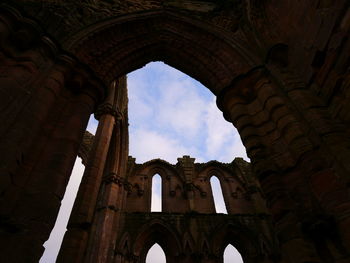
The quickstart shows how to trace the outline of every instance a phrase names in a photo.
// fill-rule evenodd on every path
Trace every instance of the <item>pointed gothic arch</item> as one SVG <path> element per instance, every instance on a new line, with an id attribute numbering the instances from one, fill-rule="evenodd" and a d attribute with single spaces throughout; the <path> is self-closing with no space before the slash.
<path id="1" fill-rule="evenodd" d="M 214 236 L 212 240 L 214 254 L 222 256 L 226 247 L 230 244 L 239 252 L 244 262 L 260 262 L 260 260 L 263 260 L 264 254 L 261 250 L 260 242 L 260 238 L 263 238 L 263 236 L 258 236 L 258 233 L 255 233 L 246 227 L 237 222 L 229 222 L 222 225 L 218 226 Z"/>
<path id="2" fill-rule="evenodd" d="M 168 227 L 163 221 L 155 220 L 150 223 L 145 225 L 139 232 L 140 234 L 136 237 L 135 242 L 133 246 L 133 251 L 134 255 L 140 259 L 140 262 L 144 262 L 147 254 L 150 248 L 157 242 L 162 248 L 166 256 L 166 263 L 176 263 L 176 257 L 182 249 L 181 242 L 177 233 L 173 231 L 171 227 Z"/>
<path id="3" fill-rule="evenodd" d="M 86 28 L 65 41 L 65 45 L 68 49 L 92 68 L 108 83 L 116 76 L 126 74 L 139 68 L 152 61 L 162 61 L 180 70 L 201 82 L 216 94 L 221 89 L 229 84 L 234 77 L 248 70 L 259 63 L 259 58 L 253 54 L 253 49 L 248 51 L 246 46 L 238 41 L 226 41 L 224 34 L 214 27 L 208 30 L 208 26 L 198 21 L 170 11 L 154 12 L 145 12 L 141 14 L 111 19 Z M 91 48 L 98 49 L 98 54 L 87 53 Z M 206 59 L 210 56 L 214 58 L 209 61 Z M 155 22 L 158 27 L 151 27 Z M 109 59 L 113 53 L 113 60 Z M 212 45 L 206 44 L 212 41 Z M 114 42 L 118 45 L 109 44 Z"/>
<path id="4" fill-rule="evenodd" d="M 153 263 L 155 258 L 156 259 L 158 263 L 160 260 L 160 263 L 166 263 L 166 256 L 163 249 L 162 248 L 158 243 L 155 243 L 149 250 L 147 253 L 145 263 Z"/>
<path id="5" fill-rule="evenodd" d="M 284 232 L 282 219 L 293 218 L 288 224 L 295 228 L 282 245 L 289 245 L 301 240 L 301 247 L 313 247 L 300 232 L 300 226 L 307 223 L 296 208 L 301 202 L 303 212 L 318 210 L 335 217 L 339 224 L 326 223 L 336 229 L 348 250 L 350 246 L 348 230 L 350 201 L 348 195 L 349 172 L 348 107 L 348 80 L 348 60 L 346 35 L 349 29 L 348 16 L 348 4 L 345 0 L 333 4 L 326 1 L 316 6 L 294 4 L 290 1 L 281 1 L 276 8 L 268 3 L 261 4 L 261 12 L 256 1 L 252 9 L 243 7 L 239 10 L 244 26 L 232 25 L 228 29 L 202 17 L 194 19 L 190 10 L 173 12 L 166 7 L 135 8 L 130 12 L 106 8 L 91 1 L 80 7 L 90 15 L 78 13 L 80 1 L 70 1 L 73 7 L 66 5 L 66 1 L 32 2 L 18 0 L 17 3 L 43 26 L 45 31 L 35 22 L 22 16 L 12 5 L 12 1 L 6 1 L 9 5 L 1 5 L 1 42 L 3 53 L 4 76 L 1 80 L 1 105 L 10 105 L 9 109 L 1 112 L 2 121 L 8 121 L 0 129 L 10 130 L 3 139 L 0 150 L 5 166 L 3 170 L 6 193 L 1 199 L 3 218 L 11 218 L 9 230 L 26 230 L 28 239 L 24 240 L 20 231 L 11 234 L 11 243 L 4 239 L 2 248 L 9 251 L 14 258 L 20 253 L 10 247 L 12 243 L 22 242 L 23 255 L 33 255 L 34 262 L 41 252 L 41 246 L 52 226 L 89 116 L 101 102 L 114 79 L 153 60 L 162 60 L 199 80 L 218 96 L 218 104 L 227 119 L 237 127 L 271 207 L 277 230 Z M 86 244 L 73 242 L 84 239 L 92 223 L 102 176 L 85 188 L 81 187 L 82 197 L 78 198 L 77 213 L 72 217 L 69 231 L 76 239 L 66 246 L 71 250 L 66 256 L 82 257 Z M 282 52 L 282 64 L 274 59 L 266 59 L 269 47 L 281 42 L 288 48 Z M 100 107 L 99 112 L 104 119 L 112 120 L 116 114 L 109 107 Z M 336 18 L 330 23 L 320 23 L 319 17 L 328 9 Z M 299 31 L 297 23 L 304 14 L 310 14 L 308 26 Z M 311 261 L 308 256 L 317 258 L 317 252 L 311 249 L 304 255 L 304 261 Z M 108 150 L 109 138 L 102 136 L 108 143 L 98 156 L 103 156 Z M 294 42 L 304 36 L 308 38 L 302 44 Z M 302 202 L 294 200 L 291 196 L 304 196 Z M 111 131 L 112 123 L 107 122 L 106 130 Z M 121 184 L 115 174 L 111 174 L 113 180 Z M 11 99 L 15 97 L 21 98 L 15 104 Z M 318 62 L 320 54 L 326 58 Z M 50 40 L 49 35 L 57 40 Z M 20 182 L 19 186 L 12 181 Z"/>
<path id="6" fill-rule="evenodd" d="M 228 244 L 225 249 L 223 255 L 223 263 L 243 263 L 243 260 L 239 252 L 232 244 Z M 234 262 L 233 260 L 234 258 Z"/>

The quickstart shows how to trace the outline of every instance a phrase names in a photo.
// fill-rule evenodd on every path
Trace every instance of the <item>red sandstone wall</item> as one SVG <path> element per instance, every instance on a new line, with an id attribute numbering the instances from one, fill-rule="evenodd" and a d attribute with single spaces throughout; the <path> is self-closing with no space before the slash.
<path id="1" fill-rule="evenodd" d="M 151 202 L 151 193 L 152 179 L 153 175 L 158 174 L 162 177 L 162 212 L 181 213 L 193 212 L 210 214 L 215 212 L 214 201 L 211 188 L 210 180 L 211 176 L 217 176 L 220 181 L 227 210 L 229 214 L 246 214 L 255 213 L 257 210 L 264 211 L 258 204 L 262 205 L 263 203 L 261 195 L 257 190 L 252 192 L 250 189 L 260 189 L 254 182 L 250 168 L 243 160 L 235 161 L 231 164 L 221 164 L 217 162 L 213 162 L 206 164 L 199 164 L 189 161 L 189 165 L 193 165 L 193 169 L 185 175 L 186 168 L 179 161 L 177 165 L 173 165 L 161 160 L 155 160 L 142 164 L 134 164 L 126 179 L 131 186 L 131 190 L 127 195 L 124 207 L 126 212 L 150 212 Z M 178 160 L 191 160 L 191 158 L 185 157 Z M 243 174 L 241 169 L 245 170 Z"/>

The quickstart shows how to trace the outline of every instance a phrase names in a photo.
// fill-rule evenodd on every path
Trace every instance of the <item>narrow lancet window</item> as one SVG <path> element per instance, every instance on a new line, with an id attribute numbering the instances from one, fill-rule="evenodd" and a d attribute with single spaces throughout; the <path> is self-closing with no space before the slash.
<path id="1" fill-rule="evenodd" d="M 213 195 L 215 207 L 217 213 L 222 213 L 227 214 L 227 211 L 223 196 L 223 195 L 219 179 L 215 176 L 212 176 L 210 180 Z"/>
<path id="2" fill-rule="evenodd" d="M 159 174 L 155 174 L 152 179 L 152 187 L 151 206 L 151 212 L 161 212 L 162 210 L 162 180 L 160 175 Z"/>
<path id="3" fill-rule="evenodd" d="M 164 252 L 162 248 L 156 242 L 150 249 L 147 254 L 146 259 L 146 263 L 166 263 L 166 257 Z"/>
<path id="4" fill-rule="evenodd" d="M 236 248 L 230 244 L 225 248 L 224 253 L 224 263 L 243 263 L 243 261 L 242 257 Z"/>

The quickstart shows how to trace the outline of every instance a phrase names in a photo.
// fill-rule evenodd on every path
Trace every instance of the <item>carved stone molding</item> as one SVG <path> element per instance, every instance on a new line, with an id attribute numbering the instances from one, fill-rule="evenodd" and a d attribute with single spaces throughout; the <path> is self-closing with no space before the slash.
<path id="1" fill-rule="evenodd" d="M 103 103 L 98 107 L 96 112 L 95 113 L 95 117 L 98 121 L 100 119 L 102 115 L 104 115 L 108 114 L 113 116 L 117 118 L 115 119 L 118 120 L 122 119 L 122 114 L 118 111 L 115 108 L 112 104 L 108 103 Z"/>
<path id="2" fill-rule="evenodd" d="M 37 50 L 48 60 L 52 60 L 56 64 L 56 68 L 64 74 L 66 83 L 64 87 L 68 88 L 77 93 L 84 92 L 89 94 L 95 100 L 97 104 L 105 99 L 106 89 L 102 81 L 97 78 L 89 67 L 79 61 L 71 55 L 61 49 L 59 43 L 50 37 L 48 35 L 42 27 L 33 20 L 23 17 L 21 13 L 10 5 L 4 4 L 0 4 L 0 14 L 1 20 L 5 22 L 8 32 L 6 36 L 6 41 L 2 41 L 0 45 L 3 50 L 15 57 L 26 56 L 26 52 L 30 50 Z"/>
<path id="3" fill-rule="evenodd" d="M 139 0 L 135 1 L 129 0 L 120 0 L 98 1 L 93 0 L 79 1 L 65 1 L 61 0 L 55 1 L 15 0 L 16 4 L 21 5 L 27 13 L 41 21 L 43 21 L 46 28 L 50 33 L 58 39 L 65 39 L 83 28 L 102 20 L 133 13 L 155 10 L 175 10 L 180 13 L 187 14 L 204 20 L 214 25 L 229 31 L 236 31 L 245 12 L 245 6 L 244 1 L 240 0 L 222 1 L 216 1 L 204 0 L 200 1 L 192 0 L 186 0 L 182 1 L 170 0 L 165 1 L 157 0 Z M 54 21 L 60 21 L 59 29 Z"/>
<path id="4" fill-rule="evenodd" d="M 103 181 L 104 181 L 104 183 L 108 184 L 112 183 L 116 184 L 120 186 L 122 186 L 126 183 L 124 179 L 115 173 L 111 173 L 105 177 Z"/>
<path id="5" fill-rule="evenodd" d="M 82 160 L 83 165 L 86 165 L 87 163 L 88 157 L 92 147 L 94 139 L 94 135 L 87 131 L 85 131 L 82 142 L 79 149 L 78 155 Z"/>

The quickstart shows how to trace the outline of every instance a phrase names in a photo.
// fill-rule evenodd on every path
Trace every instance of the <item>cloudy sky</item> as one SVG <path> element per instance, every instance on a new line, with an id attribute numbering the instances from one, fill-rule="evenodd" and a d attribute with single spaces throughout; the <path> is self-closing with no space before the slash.
<path id="1" fill-rule="evenodd" d="M 177 162 L 177 158 L 186 155 L 196 158 L 196 162 L 207 162 L 211 160 L 217 160 L 223 162 L 230 162 L 236 157 L 242 157 L 247 160 L 245 149 L 241 142 L 239 135 L 231 124 L 225 121 L 215 102 L 215 98 L 212 93 L 198 82 L 179 71 L 161 62 L 148 63 L 144 68 L 133 72 L 128 75 L 129 117 L 130 155 L 136 158 L 136 162 L 142 163 L 156 158 L 160 158 L 174 164 Z M 55 262 L 75 196 L 83 173 L 84 167 L 78 157 L 75 164 L 70 182 L 68 186 L 56 224 L 49 239 L 45 244 L 46 249 L 40 263 L 51 263 Z M 163 263 L 165 257 L 159 246 L 153 246 L 147 257 L 147 263 Z M 221 191 L 218 182 L 212 179 L 212 185 L 215 198 L 220 200 L 215 200 L 217 207 L 217 212 L 225 213 Z M 225 263 L 233 262 L 238 263 L 242 262 L 238 253 L 231 245 L 225 254 Z M 97 123 L 92 116 L 88 126 L 90 132 L 95 133 Z M 161 202 L 158 190 L 152 199 L 156 207 Z"/>

